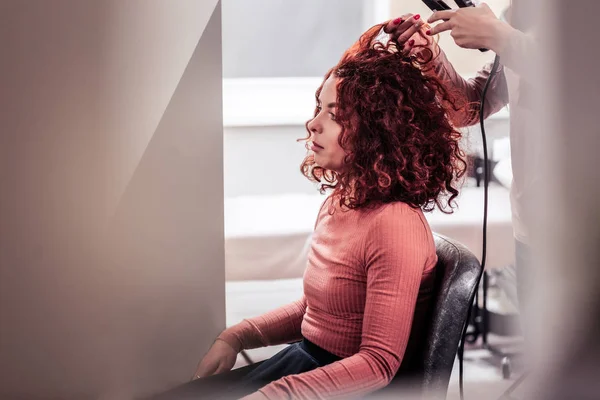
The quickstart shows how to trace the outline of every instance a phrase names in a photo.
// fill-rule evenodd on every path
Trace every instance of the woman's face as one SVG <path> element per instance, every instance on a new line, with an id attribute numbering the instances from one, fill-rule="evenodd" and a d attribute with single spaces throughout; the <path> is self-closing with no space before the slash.
<path id="1" fill-rule="evenodd" d="M 322 168 L 337 171 L 341 170 L 344 163 L 345 151 L 339 144 L 338 139 L 343 128 L 336 121 L 335 116 L 336 112 L 337 90 L 338 79 L 331 75 L 325 82 L 320 93 L 318 101 L 318 113 L 308 124 L 308 129 L 310 133 L 309 144 L 309 148 L 313 151 L 316 164 Z"/>

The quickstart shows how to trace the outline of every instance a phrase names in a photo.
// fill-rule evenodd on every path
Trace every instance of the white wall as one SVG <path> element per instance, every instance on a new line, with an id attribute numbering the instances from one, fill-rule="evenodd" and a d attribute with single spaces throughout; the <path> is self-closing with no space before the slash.
<path id="1" fill-rule="evenodd" d="M 221 84 L 221 31 L 220 4 L 217 0 L 168 2 L 156 0 L 117 1 L 39 0 L 11 0 L 0 5 L 0 189 L 0 398 L 125 399 L 167 388 L 189 379 L 200 357 L 224 325 L 223 184 Z"/>
<path id="2" fill-rule="evenodd" d="M 297 142 L 296 139 L 305 137 L 306 129 L 302 126 L 257 126 L 255 127 L 246 127 L 226 128 L 224 137 L 225 175 L 225 197 L 233 197 L 247 195 L 269 195 L 287 193 L 317 193 L 315 186 L 300 173 L 300 165 L 306 153 L 304 142 Z"/>

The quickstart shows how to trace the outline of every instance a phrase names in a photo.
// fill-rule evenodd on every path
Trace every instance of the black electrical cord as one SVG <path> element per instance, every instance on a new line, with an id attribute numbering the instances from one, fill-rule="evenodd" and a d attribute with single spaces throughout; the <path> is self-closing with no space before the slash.
<path id="1" fill-rule="evenodd" d="M 483 146 L 484 164 L 483 168 L 484 182 L 484 205 L 482 235 L 482 247 L 481 267 L 476 286 L 475 292 L 479 291 L 479 284 L 484 273 L 487 253 L 487 230 L 488 208 L 488 191 L 489 181 L 487 141 L 484 121 L 485 101 L 488 89 L 491 82 L 497 71 L 499 63 L 499 56 L 496 54 L 492 68 L 484 86 L 480 100 L 479 113 L 480 126 Z M 459 383 L 460 399 L 464 400 L 463 377 L 463 366 L 464 344 L 471 314 L 472 307 L 469 307 L 466 321 L 464 325 L 458 351 L 459 363 Z"/>

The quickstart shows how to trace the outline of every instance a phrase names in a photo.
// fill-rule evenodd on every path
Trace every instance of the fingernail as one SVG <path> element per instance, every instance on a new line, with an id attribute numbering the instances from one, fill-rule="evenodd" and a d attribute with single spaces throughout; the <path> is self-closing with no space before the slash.
<path id="1" fill-rule="evenodd" d="M 414 16 L 415 21 L 416 20 L 419 20 L 420 19 L 420 15 L 418 14 Z"/>
<path id="2" fill-rule="evenodd" d="M 431 35 L 431 30 L 427 30 L 426 33 L 427 35 Z"/>
<path id="3" fill-rule="evenodd" d="M 412 47 L 414 45 L 415 41 L 416 40 L 411 39 L 408 43 L 408 45 Z"/>
<path id="4" fill-rule="evenodd" d="M 402 18 L 398 18 L 394 20 L 393 23 L 396 24 L 396 25 L 401 23 L 402 22 Z"/>

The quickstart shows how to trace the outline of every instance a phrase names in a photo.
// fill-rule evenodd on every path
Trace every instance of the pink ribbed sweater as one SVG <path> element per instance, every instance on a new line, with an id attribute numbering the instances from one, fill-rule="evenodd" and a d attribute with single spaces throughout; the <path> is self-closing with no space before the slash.
<path id="1" fill-rule="evenodd" d="M 268 399 L 319 399 L 342 398 L 369 393 L 387 385 L 396 373 L 404 356 L 414 320 L 419 324 L 426 311 L 433 284 L 434 270 L 437 259 L 432 233 L 422 212 L 399 202 L 384 205 L 376 209 L 341 211 L 338 205 L 332 216 L 328 210 L 333 203 L 329 197 L 319 211 L 304 277 L 304 295 L 301 299 L 261 316 L 246 320 L 225 330 L 219 337 L 237 350 L 248 349 L 292 342 L 305 337 L 322 348 L 344 359 L 306 373 L 285 377 L 267 385 L 260 390 Z"/>

